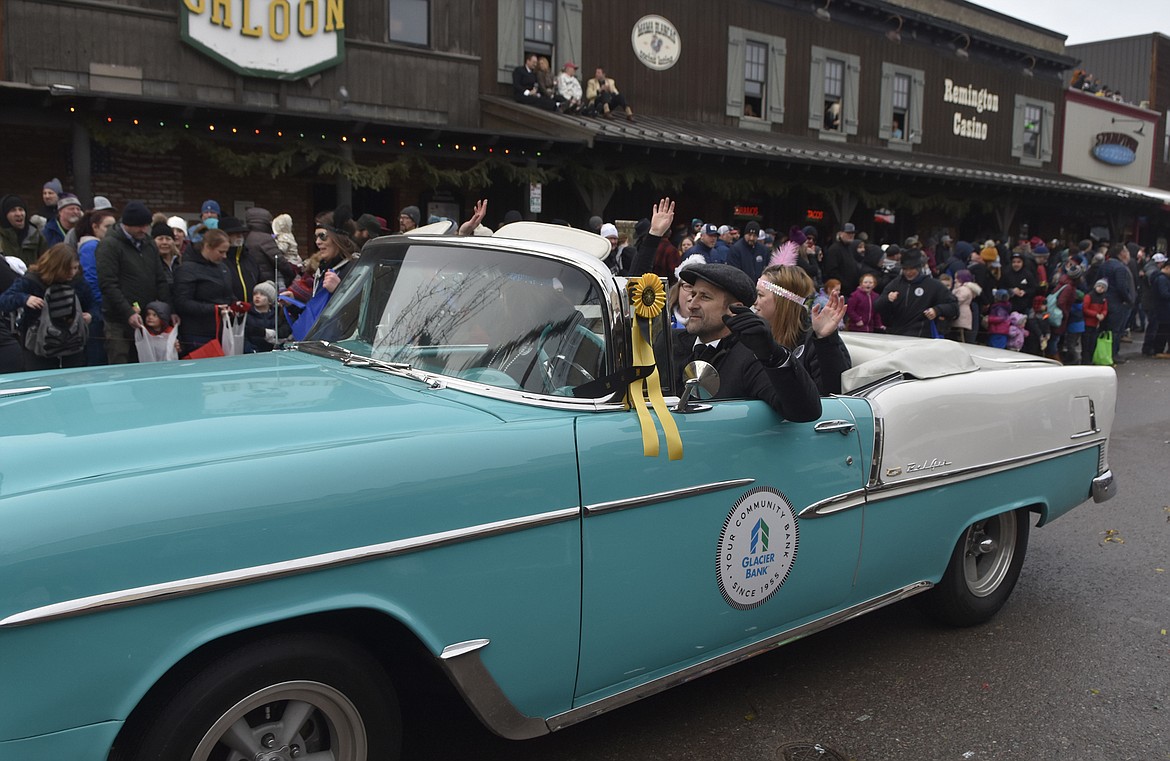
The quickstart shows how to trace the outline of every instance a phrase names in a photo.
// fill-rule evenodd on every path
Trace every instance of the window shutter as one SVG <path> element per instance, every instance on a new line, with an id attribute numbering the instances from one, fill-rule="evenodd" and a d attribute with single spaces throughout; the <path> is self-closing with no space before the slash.
<path id="1" fill-rule="evenodd" d="M 1024 118 L 1025 102 L 1020 95 L 1015 95 L 1013 123 L 1012 141 L 1011 156 L 1018 158 L 1023 158 L 1023 150 Z"/>
<path id="2" fill-rule="evenodd" d="M 558 9 L 557 26 L 557 47 L 555 51 L 556 60 L 552 62 L 552 72 L 559 72 L 565 62 L 572 60 L 581 66 L 583 0 L 559 0 L 557 4 Z"/>
<path id="3" fill-rule="evenodd" d="M 860 59 L 856 56 L 847 56 L 846 61 L 844 83 L 843 82 L 844 100 L 842 112 L 844 132 L 855 136 L 858 132 L 858 126 L 860 66 Z"/>
<path id="4" fill-rule="evenodd" d="M 737 118 L 742 117 L 744 112 L 746 41 L 743 29 L 731 26 L 728 32 L 727 68 L 726 115 Z"/>
<path id="5" fill-rule="evenodd" d="M 887 64 L 883 64 L 882 69 L 880 99 L 879 138 L 886 140 L 892 139 L 892 106 L 895 71 Z M 903 125 L 904 135 L 908 129 L 908 125 Z"/>
<path id="6" fill-rule="evenodd" d="M 824 75 L 825 53 L 819 48 L 813 46 L 810 73 L 808 115 L 808 128 L 820 131 L 824 126 Z"/>
<path id="7" fill-rule="evenodd" d="M 497 46 L 497 82 L 511 84 L 513 71 L 523 63 L 523 41 L 524 7 L 523 0 L 497 0 L 498 13 Z"/>
<path id="8" fill-rule="evenodd" d="M 783 123 L 785 108 L 784 104 L 785 92 L 786 58 L 786 42 L 784 38 L 773 37 L 769 47 L 769 57 L 767 89 L 766 117 L 771 122 L 777 124 Z"/>
<path id="9" fill-rule="evenodd" d="M 1044 162 L 1048 162 L 1052 160 L 1053 152 L 1053 140 L 1055 121 L 1055 108 L 1053 104 L 1049 103 L 1043 103 L 1043 118 L 1041 128 L 1041 138 L 1040 159 Z"/>
<path id="10" fill-rule="evenodd" d="M 923 127 L 923 119 L 925 84 L 925 78 L 923 72 L 915 71 L 912 76 L 912 85 L 910 95 L 910 107 L 909 124 L 904 125 L 905 135 L 914 144 L 922 143 Z"/>

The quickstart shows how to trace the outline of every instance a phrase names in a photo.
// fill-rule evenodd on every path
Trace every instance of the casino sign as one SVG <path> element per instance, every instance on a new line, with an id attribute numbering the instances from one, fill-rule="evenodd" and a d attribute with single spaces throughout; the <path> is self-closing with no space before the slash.
<path id="1" fill-rule="evenodd" d="M 344 58 L 344 0 L 179 0 L 181 37 L 185 42 L 240 74 L 286 80 L 297 80 L 339 64 Z"/>

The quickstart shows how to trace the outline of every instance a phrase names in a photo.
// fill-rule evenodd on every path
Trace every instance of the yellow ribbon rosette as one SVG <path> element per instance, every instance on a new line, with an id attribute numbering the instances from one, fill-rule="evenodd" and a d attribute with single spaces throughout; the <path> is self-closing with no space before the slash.
<path id="1" fill-rule="evenodd" d="M 677 460 L 683 457 L 682 442 L 675 422 L 669 411 L 663 398 L 652 345 L 654 321 L 661 313 L 666 303 L 665 288 L 660 278 L 655 273 L 647 273 L 638 278 L 631 279 L 627 285 L 632 311 L 632 352 L 634 365 L 654 368 L 648 378 L 632 381 L 626 401 L 637 413 L 642 432 L 644 456 L 657 457 L 659 453 L 659 441 L 656 428 L 646 405 L 647 397 L 655 414 L 661 423 L 666 438 L 669 460 Z M 645 331 L 638 320 L 645 320 Z"/>

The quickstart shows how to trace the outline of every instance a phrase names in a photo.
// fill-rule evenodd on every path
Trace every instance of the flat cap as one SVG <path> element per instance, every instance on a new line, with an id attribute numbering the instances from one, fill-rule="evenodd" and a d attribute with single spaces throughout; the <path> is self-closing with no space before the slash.
<path id="1" fill-rule="evenodd" d="M 690 285 L 694 285 L 697 279 L 702 279 L 729 293 L 736 300 L 750 307 L 756 300 L 756 287 L 753 281 L 740 269 L 731 265 L 716 263 L 703 263 L 688 266 L 679 273 L 679 277 Z"/>

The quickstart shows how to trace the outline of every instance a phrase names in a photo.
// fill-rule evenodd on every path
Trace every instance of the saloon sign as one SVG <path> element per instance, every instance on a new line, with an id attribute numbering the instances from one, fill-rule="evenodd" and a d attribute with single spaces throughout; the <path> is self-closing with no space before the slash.
<path id="1" fill-rule="evenodd" d="M 244 75 L 295 80 L 340 63 L 344 55 L 344 0 L 179 0 L 181 33 L 184 41 L 228 67 Z"/>

